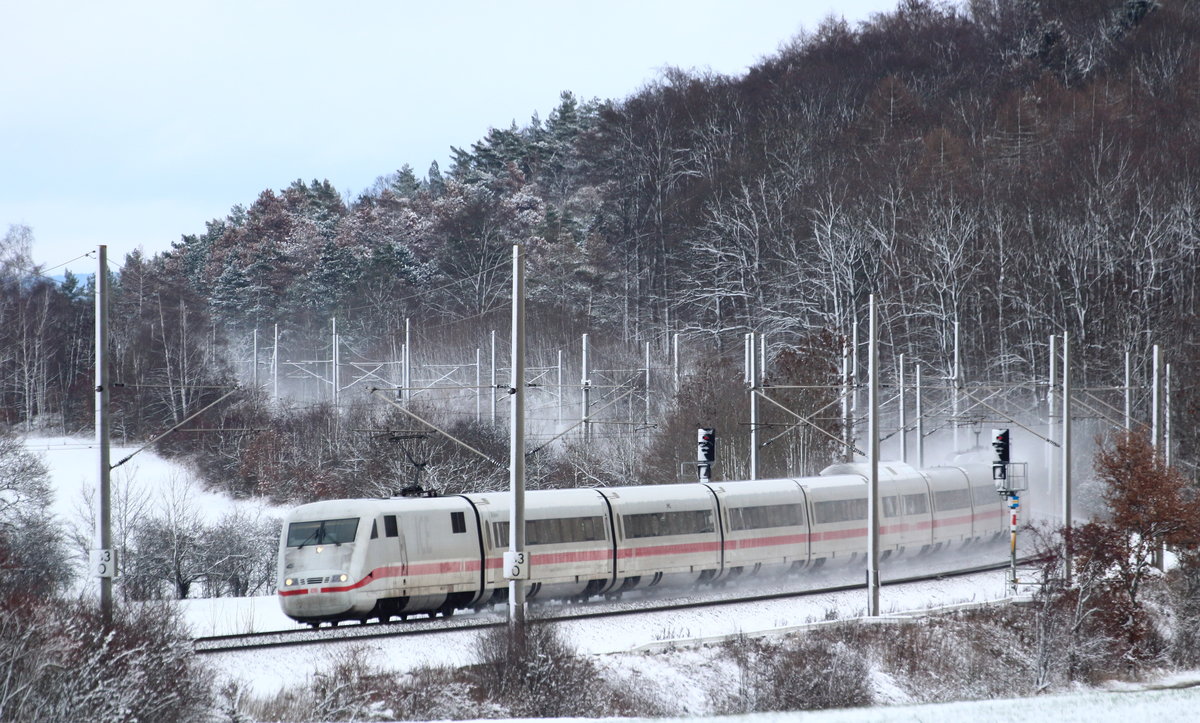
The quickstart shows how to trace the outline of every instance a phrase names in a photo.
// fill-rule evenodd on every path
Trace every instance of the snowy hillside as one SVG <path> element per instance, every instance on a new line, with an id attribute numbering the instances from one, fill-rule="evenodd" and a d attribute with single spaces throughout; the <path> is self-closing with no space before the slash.
<path id="1" fill-rule="evenodd" d="M 169 515 L 190 517 L 185 522 L 211 527 L 237 513 L 243 519 L 267 522 L 283 513 L 281 509 L 255 500 L 235 501 L 224 495 L 203 490 L 186 464 L 162 458 L 149 449 L 139 450 L 137 446 L 113 445 L 111 449 L 111 481 L 115 534 L 120 536 L 122 525 L 132 528 L 139 521 Z M 73 542 L 71 548 L 79 575 L 76 582 L 79 589 L 86 589 L 90 582 L 83 576 L 86 559 L 85 549 L 93 545 L 93 512 L 98 476 L 98 452 L 94 440 L 78 437 L 27 437 L 25 447 L 40 456 L 47 467 L 53 493 L 52 512 L 64 531 Z"/>

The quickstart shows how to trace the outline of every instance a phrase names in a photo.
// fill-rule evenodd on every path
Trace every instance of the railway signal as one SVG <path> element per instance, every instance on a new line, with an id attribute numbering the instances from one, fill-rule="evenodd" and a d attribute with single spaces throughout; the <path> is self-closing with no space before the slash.
<path id="1" fill-rule="evenodd" d="M 992 467 L 992 476 L 997 492 L 1006 499 L 1010 517 L 1010 554 L 1011 558 L 1010 583 L 1015 595 L 1017 591 L 1016 548 L 1018 517 L 1020 505 L 1020 495 L 1027 487 L 1024 463 L 1012 463 L 1011 458 L 1010 430 L 992 428 L 991 433 L 991 442 L 994 452 Z"/>
<path id="2" fill-rule="evenodd" d="M 995 429 L 991 430 L 992 438 L 991 444 L 995 453 L 993 464 L 993 479 L 997 481 L 997 488 L 1005 487 L 1000 482 L 1007 479 L 1007 470 L 1010 460 L 1010 429 Z"/>
<path id="3" fill-rule="evenodd" d="M 699 480 L 704 483 L 711 479 L 711 470 L 715 460 L 715 428 L 697 428 L 697 464 Z"/>

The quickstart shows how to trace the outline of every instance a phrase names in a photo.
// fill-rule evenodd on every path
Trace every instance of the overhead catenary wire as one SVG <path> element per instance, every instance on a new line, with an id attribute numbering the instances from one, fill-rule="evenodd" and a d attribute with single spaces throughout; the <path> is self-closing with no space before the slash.
<path id="1" fill-rule="evenodd" d="M 48 272 L 56 270 L 74 262 L 86 258 L 91 259 L 96 257 L 96 250 L 91 250 L 73 258 L 53 266 L 44 267 L 36 265 L 34 267 L 16 266 L 10 266 L 11 269 L 27 276 L 39 277 L 49 281 L 59 281 L 54 277 L 49 275 Z"/>
<path id="2" fill-rule="evenodd" d="M 175 431 L 180 429 L 183 425 L 191 421 L 206 411 L 241 389 L 240 386 L 232 389 L 228 392 L 162 433 L 157 435 L 111 466 L 111 469 L 115 469 L 126 463 L 136 455 L 161 439 Z"/>

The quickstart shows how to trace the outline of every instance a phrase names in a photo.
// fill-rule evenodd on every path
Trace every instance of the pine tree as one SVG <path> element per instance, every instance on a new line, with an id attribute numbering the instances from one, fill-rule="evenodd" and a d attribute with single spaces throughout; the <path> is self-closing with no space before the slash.
<path id="1" fill-rule="evenodd" d="M 445 192 L 445 181 L 440 169 L 439 165 L 435 159 L 431 164 L 427 174 L 427 183 L 430 194 L 435 198 L 441 197 Z"/>
<path id="2" fill-rule="evenodd" d="M 224 270 L 213 285 L 209 298 L 215 316 L 226 324 L 236 325 L 241 323 L 245 318 L 243 313 L 248 303 L 250 296 L 248 279 L 235 258 L 230 257 Z"/>
<path id="3" fill-rule="evenodd" d="M 397 196 L 403 198 L 410 198 L 416 195 L 421 189 L 421 184 L 410 165 L 406 163 L 389 179 L 388 188 Z"/>
<path id="4" fill-rule="evenodd" d="M 332 316 L 345 299 L 351 296 L 361 281 L 362 271 L 360 260 L 351 248 L 339 246 L 331 241 L 323 246 L 318 264 L 307 276 L 307 280 L 300 285 L 305 289 L 307 305 L 320 316 Z"/>

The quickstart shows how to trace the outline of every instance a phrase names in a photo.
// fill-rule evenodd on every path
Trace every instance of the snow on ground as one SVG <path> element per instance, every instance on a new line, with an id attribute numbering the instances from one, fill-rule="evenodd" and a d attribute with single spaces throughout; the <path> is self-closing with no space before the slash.
<path id="1" fill-rule="evenodd" d="M 739 672 L 718 641 L 722 636 L 787 633 L 788 629 L 837 616 L 861 616 L 866 591 L 850 591 L 811 598 L 760 601 L 718 607 L 642 613 L 611 618 L 574 620 L 560 623 L 563 634 L 581 653 L 590 654 L 609 675 L 635 689 L 670 690 L 675 709 L 695 718 L 715 715 L 714 703 L 736 691 Z M 872 708 L 808 713 L 760 714 L 719 718 L 732 723 L 789 720 L 828 722 L 861 721 L 921 721 L 925 723 L 1030 720 L 1098 722 L 1154 718 L 1157 723 L 1197 719 L 1195 712 L 1200 704 L 1200 688 L 1183 687 L 1200 683 L 1200 672 L 1176 674 L 1149 684 L 1119 684 L 1108 690 L 1036 698 L 907 706 L 898 686 L 888 680 L 876 680 L 875 690 L 886 705 Z M 337 657 L 352 648 L 372 667 L 401 672 L 428 665 L 462 666 L 477 662 L 474 648 L 479 632 L 464 630 L 437 634 L 436 639 L 423 635 L 209 655 L 204 658 L 223 676 L 246 683 L 250 693 L 268 696 L 285 688 L 307 685 L 317 673 L 330 669 Z M 921 613 L 933 605 L 951 605 L 1004 597 L 1004 573 L 990 572 L 962 578 L 909 585 L 903 588 L 885 587 L 882 593 L 885 616 L 905 610 Z M 194 626 L 206 615 L 212 620 L 221 616 L 219 601 L 194 601 L 185 603 Z M 503 620 L 503 607 L 475 615 L 459 615 L 450 622 L 473 619 Z M 255 598 L 254 610 L 263 611 L 275 602 L 269 598 Z M 709 644 L 695 644 L 695 638 L 705 638 Z"/>
<path id="2" fill-rule="evenodd" d="M 174 485 L 187 486 L 188 496 L 205 522 L 214 522 L 237 505 L 249 505 L 257 509 L 270 510 L 269 506 L 254 502 L 235 502 L 227 496 L 202 490 L 192 471 L 184 464 L 162 458 L 149 449 L 138 451 L 140 445 L 114 445 L 110 446 L 110 464 L 115 465 L 128 457 L 128 461 L 116 467 L 110 475 L 113 496 L 127 495 L 133 498 L 146 497 L 154 503 Z M 62 524 L 82 522 L 87 499 L 94 497 L 98 483 L 99 455 L 97 444 L 93 439 L 78 437 L 27 437 L 24 447 L 41 456 L 49 471 L 54 497 L 52 509 Z"/>
<path id="3" fill-rule="evenodd" d="M 1052 721 L 1056 723 L 1101 723 L 1152 720 L 1156 723 L 1171 723 L 1197 720 L 1197 706 L 1200 702 L 1200 688 L 1162 690 L 1144 690 L 1136 692 L 1089 692 L 1028 698 L 837 710 L 833 711 L 769 713 L 713 718 L 724 723 L 767 723 L 777 721 L 793 721 L 807 723 L 858 723 L 865 721 L 884 723 L 1008 723 L 1014 721 Z M 649 723 L 667 723 L 691 719 L 683 718 L 641 719 Z M 637 719 L 622 719 L 631 723 Z"/>
<path id="4" fill-rule="evenodd" d="M 183 619 L 195 637 L 238 635 L 250 633 L 298 629 L 297 623 L 283 614 L 277 595 L 238 598 L 224 598 L 190 599 L 179 602 Z"/>
<path id="5" fill-rule="evenodd" d="M 780 634 L 820 620 L 861 616 L 866 604 L 866 591 L 858 590 L 804 598 L 780 599 L 667 611 L 652 611 L 612 618 L 586 618 L 558 623 L 563 636 L 581 653 L 595 655 L 605 667 L 627 669 L 629 674 L 662 677 L 679 675 L 675 661 L 665 667 L 659 664 L 672 657 L 672 651 L 699 641 L 715 643 L 738 634 Z M 206 655 L 221 672 L 249 683 L 254 693 L 271 694 L 285 687 L 305 684 L 313 675 L 329 668 L 336 657 L 350 647 L 357 649 L 368 664 L 383 670 L 403 672 L 424 666 L 458 666 L 478 662 L 474 651 L 478 632 L 464 630 L 437 634 L 435 643 L 427 634 Z M 881 596 L 883 614 L 1003 598 L 1007 592 L 1002 572 L 989 572 L 961 578 L 938 580 L 898 588 L 885 587 Z M 263 623 L 263 630 L 295 628 L 285 617 L 283 626 L 266 627 L 280 616 L 277 603 L 271 598 L 255 598 L 255 603 L 240 608 L 236 602 L 191 600 L 184 602 L 187 618 L 199 635 L 245 632 L 248 619 Z M 503 620 L 504 608 L 498 607 L 478 614 L 461 614 L 453 620 Z M 587 609 L 622 609 L 622 603 L 591 603 Z M 713 645 L 696 655 L 710 656 L 720 649 Z M 689 665 L 685 677 L 693 680 L 698 671 Z M 546 606 L 554 612 L 562 609 L 558 606 Z"/>

